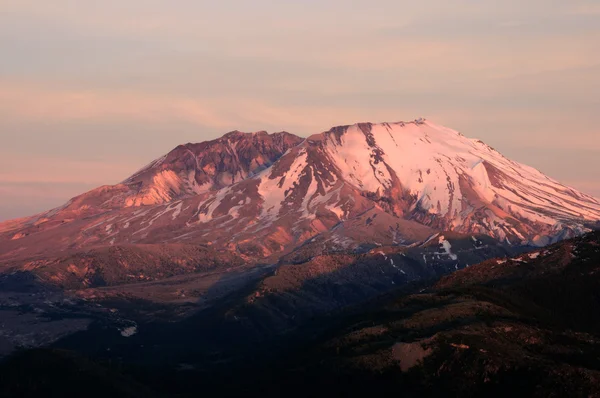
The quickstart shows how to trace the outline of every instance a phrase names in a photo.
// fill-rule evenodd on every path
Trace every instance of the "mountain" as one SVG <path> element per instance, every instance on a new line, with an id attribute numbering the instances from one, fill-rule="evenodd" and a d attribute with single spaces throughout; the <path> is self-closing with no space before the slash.
<path id="1" fill-rule="evenodd" d="M 124 200 L 125 206 L 153 205 L 170 202 L 177 199 L 223 188 L 241 181 L 269 167 L 289 149 L 299 144 L 304 139 L 285 132 L 270 134 L 263 131 L 255 133 L 245 133 L 233 131 L 216 140 L 194 144 L 188 144 L 179 146 L 164 156 L 152 162 L 122 183 L 135 192 Z"/>
<path id="2" fill-rule="evenodd" d="M 0 231 L 28 224 L 41 225 L 56 217 L 58 212 L 63 221 L 69 222 L 74 218 L 93 215 L 109 210 L 163 204 L 182 198 L 214 191 L 240 181 L 270 166 L 290 148 L 299 144 L 304 139 L 285 132 L 270 134 L 265 132 L 249 133 L 233 131 L 217 139 L 196 144 L 180 145 L 162 157 L 153 161 L 119 184 L 112 186 L 103 186 L 73 198 L 63 206 L 45 213 L 21 220 L 16 224 L 10 221 L 0 224 Z"/>
<path id="3" fill-rule="evenodd" d="M 213 141 L 179 146 L 119 184 L 97 188 L 45 213 L 0 224 L 0 356 L 7 356 L 0 364 L 5 381 L 0 389 L 5 396 L 32 396 L 63 386 L 69 395 L 83 387 L 81 383 L 69 384 L 80 367 L 87 383 L 116 395 L 196 396 L 199 390 L 212 396 L 263 395 L 356 395 L 401 393 L 408 396 L 485 394 L 505 396 L 516 391 L 539 396 L 598 396 L 599 326 L 593 312 L 597 302 L 598 232 L 589 232 L 600 225 L 600 202 L 557 182 L 534 169 L 509 160 L 487 145 L 423 119 L 407 122 L 340 126 L 304 139 L 288 133 L 230 133 Z"/>
<path id="4" fill-rule="evenodd" d="M 411 122 L 373 124 L 366 123 L 337 127 L 305 139 L 286 133 L 230 133 L 216 140 L 180 146 L 144 168 L 120 184 L 102 187 L 74 198 L 62 207 L 28 218 L 0 224 L 0 269 L 40 269 L 65 257 L 78 256 L 92 248 L 149 245 L 202 245 L 210 249 L 212 259 L 225 253 L 249 264 L 273 264 L 286 258 L 298 262 L 329 252 L 360 253 L 378 246 L 416 246 L 450 231 L 466 238 L 487 235 L 508 246 L 543 245 L 581 234 L 600 219 L 600 203 L 595 199 L 557 182 L 534 169 L 510 160 L 483 143 L 422 119 Z M 450 246 L 441 239 L 442 253 L 454 259 Z M 86 273 L 86 264 L 75 264 L 72 273 Z M 54 272 L 67 272 L 65 266 Z"/>

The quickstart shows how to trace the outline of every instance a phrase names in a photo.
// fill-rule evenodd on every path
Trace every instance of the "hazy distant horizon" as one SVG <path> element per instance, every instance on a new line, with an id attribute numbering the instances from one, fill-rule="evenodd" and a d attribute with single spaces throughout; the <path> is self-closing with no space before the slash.
<path id="1" fill-rule="evenodd" d="M 420 2 L 381 0 L 375 8 L 370 1 L 345 2 L 340 0 L 292 2 L 267 0 L 179 1 L 106 0 L 102 2 L 63 0 L 47 3 L 30 0 L 4 0 L 0 6 L 0 147 L 0 221 L 25 216 L 58 206 L 74 196 L 101 185 L 118 183 L 153 159 L 183 143 L 210 140 L 231 131 L 285 131 L 304 136 L 358 121 L 382 122 L 426 118 L 483 141 L 511 159 L 535 167 L 553 179 L 600 198 L 600 56 L 600 5 L 597 1 L 509 0 L 504 2 L 460 0 L 449 2 L 431 0 Z"/>

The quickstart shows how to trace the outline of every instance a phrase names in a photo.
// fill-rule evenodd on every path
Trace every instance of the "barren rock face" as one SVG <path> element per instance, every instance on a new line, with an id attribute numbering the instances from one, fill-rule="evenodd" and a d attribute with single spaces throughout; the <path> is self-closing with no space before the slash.
<path id="1" fill-rule="evenodd" d="M 181 197 L 219 189 L 240 182 L 250 175 L 270 166 L 290 148 L 299 144 L 303 138 L 284 132 L 270 135 L 264 132 L 246 133 L 235 131 L 215 140 L 196 144 L 180 145 L 163 157 L 156 160 L 126 180 L 124 184 L 132 188 L 136 193 L 127 198 L 126 205 L 131 206 L 150 205 L 168 202 Z"/>

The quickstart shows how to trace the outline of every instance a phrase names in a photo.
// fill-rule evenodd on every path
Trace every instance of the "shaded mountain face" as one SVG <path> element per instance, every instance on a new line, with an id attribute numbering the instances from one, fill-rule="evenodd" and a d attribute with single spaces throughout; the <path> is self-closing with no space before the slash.
<path id="1" fill-rule="evenodd" d="M 178 147 L 116 186 L 102 187 L 73 199 L 63 207 L 26 219 L 0 224 L 0 262 L 16 266 L 24 260 L 86 250 L 91 247 L 149 244 L 203 244 L 215 251 L 227 252 L 249 263 L 275 263 L 285 256 L 305 258 L 333 252 L 356 253 L 378 246 L 407 246 L 421 244 L 442 231 L 452 231 L 466 236 L 487 235 L 508 245 L 542 245 L 580 234 L 600 218 L 600 203 L 593 198 L 560 184 L 534 169 L 509 160 L 480 141 L 469 139 L 454 131 L 423 120 L 408 123 L 360 124 L 338 127 L 304 139 L 285 133 L 231 133 L 214 141 Z"/>
<path id="2" fill-rule="evenodd" d="M 359 396 L 366 392 L 402 393 L 412 396 L 505 396 L 512 395 L 537 397 L 558 396 L 598 396 L 600 392 L 600 321 L 595 312 L 600 300 L 597 292 L 600 281 L 600 233 L 595 232 L 518 256 L 490 260 L 451 274 L 429 288 L 410 295 L 388 295 L 343 315 L 320 321 L 328 324 L 320 336 L 273 366 L 278 372 L 274 376 L 279 394 L 289 388 L 301 397 L 309 388 L 327 392 L 344 387 L 347 396 Z M 328 380 L 347 380 L 348 385 L 334 387 Z"/>
<path id="3" fill-rule="evenodd" d="M 78 351 L 82 356 L 60 350 L 20 352 L 0 364 L 4 378 L 1 391 L 8 396 L 36 396 L 45 392 L 48 385 L 55 391 L 71 391 L 78 372 L 90 383 L 125 388 L 168 396 L 195 396 L 199 390 L 211 396 L 306 396 L 318 391 L 318 395 L 364 396 L 376 392 L 384 395 L 458 397 L 486 396 L 581 397 L 599 396 L 600 388 L 600 320 L 595 314 L 600 298 L 597 293 L 600 280 L 600 234 L 596 232 L 523 254 L 493 259 L 458 271 L 436 283 L 392 292 L 366 303 L 304 322 L 302 326 L 285 335 L 265 337 L 282 310 L 302 316 L 307 304 L 325 296 L 323 291 L 347 288 L 357 295 L 356 286 L 319 281 L 319 275 L 329 274 L 334 263 L 347 264 L 351 259 L 316 258 L 303 270 L 293 266 L 263 280 L 254 302 L 248 302 L 243 295 L 229 296 L 215 310 L 201 312 L 190 318 L 176 322 L 138 323 L 139 333 L 125 337 L 105 325 L 67 337 L 55 343 L 53 347 Z M 373 285 L 373 272 L 366 271 L 398 258 L 396 254 L 377 250 L 360 260 L 371 263 L 362 274 L 366 288 Z M 251 314 L 239 312 L 240 304 L 261 312 L 266 306 L 261 300 L 269 301 L 274 313 Z M 305 274 L 312 274 L 312 281 L 298 294 L 298 286 L 306 283 Z M 129 391 L 115 390 L 114 396 L 128 396 Z M 328 294 L 332 300 L 342 297 L 339 291 Z M 403 262 L 400 267 L 408 273 L 413 267 Z M 268 298 L 265 294 L 278 294 L 279 298 Z M 291 305 L 300 306 L 300 310 L 290 309 Z"/>

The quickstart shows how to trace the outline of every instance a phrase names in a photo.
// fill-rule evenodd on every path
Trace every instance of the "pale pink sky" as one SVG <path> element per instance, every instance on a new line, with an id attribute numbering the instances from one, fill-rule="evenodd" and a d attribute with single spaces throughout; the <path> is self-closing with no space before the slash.
<path id="1" fill-rule="evenodd" d="M 364 121 L 395 121 L 426 117 L 486 142 L 511 158 L 530 165 L 563 182 L 600 198 L 600 6 L 597 1 L 517 0 L 476 0 L 373 1 L 195 0 L 54 0 L 1 0 L 0 11 L 0 220 L 19 217 L 57 206 L 74 195 L 102 184 L 118 183 L 147 162 L 181 143 L 208 140 L 232 130 L 285 130 L 305 136 L 336 125 Z"/>

